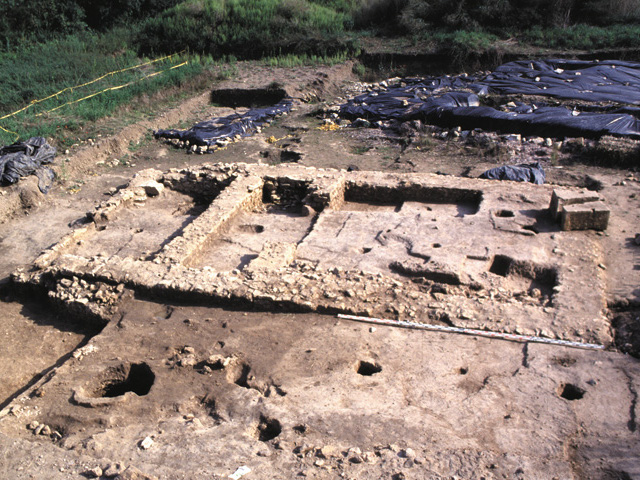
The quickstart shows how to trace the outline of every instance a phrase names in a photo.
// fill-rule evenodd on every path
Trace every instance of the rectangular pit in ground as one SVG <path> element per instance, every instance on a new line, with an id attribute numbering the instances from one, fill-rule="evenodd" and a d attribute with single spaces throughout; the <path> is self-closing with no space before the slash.
<path id="1" fill-rule="evenodd" d="M 310 181 L 285 178 L 275 178 L 265 177 L 262 193 L 262 202 L 240 212 L 226 224 L 224 229 L 213 237 L 194 259 L 189 262 L 190 267 L 199 268 L 207 266 L 219 271 L 241 270 L 259 255 L 267 243 L 286 243 L 297 244 L 304 239 L 312 227 L 315 218 L 312 212 L 304 209 L 302 200 L 306 197 Z"/>
<path id="2" fill-rule="evenodd" d="M 482 198 L 482 192 L 478 190 L 429 186 L 418 184 L 408 184 L 394 186 L 349 182 L 346 187 L 344 197 L 346 206 L 342 210 L 365 210 L 364 205 L 369 205 L 371 209 L 386 209 L 393 206 L 398 212 L 405 204 L 416 209 L 423 208 L 428 211 L 441 210 L 445 213 L 449 209 L 454 208 L 457 216 L 473 215 L 478 212 Z"/>
<path id="3" fill-rule="evenodd" d="M 381 273 L 399 278 L 405 277 L 392 265 L 404 262 L 425 264 L 433 256 L 441 259 L 455 268 L 462 268 L 456 252 L 461 243 L 455 238 L 458 231 L 464 232 L 469 217 L 478 212 L 482 196 L 482 191 L 460 188 L 451 188 L 410 183 L 391 185 L 348 182 L 344 196 L 344 201 L 338 210 L 324 211 L 310 235 L 298 248 L 298 258 L 315 262 L 326 267 L 337 266 Z"/>
<path id="4" fill-rule="evenodd" d="M 128 205 L 122 206 L 116 211 L 114 218 L 97 227 L 95 232 L 89 237 L 79 240 L 69 248 L 68 253 L 89 258 L 95 255 L 129 257 L 149 257 L 161 250 L 163 246 L 182 233 L 185 228 L 206 209 L 208 205 L 190 195 L 171 190 L 166 188 L 160 196 L 147 198 L 144 203 L 133 202 Z"/>
<path id="5" fill-rule="evenodd" d="M 512 291 L 516 290 L 526 291 L 530 293 L 535 292 L 535 297 L 543 296 L 551 299 L 554 287 L 558 286 L 558 274 L 556 269 L 550 266 L 538 265 L 531 262 L 517 260 L 505 255 L 500 254 L 495 256 L 489 268 L 489 272 L 505 278 L 508 285 L 503 285 L 503 288 Z"/>

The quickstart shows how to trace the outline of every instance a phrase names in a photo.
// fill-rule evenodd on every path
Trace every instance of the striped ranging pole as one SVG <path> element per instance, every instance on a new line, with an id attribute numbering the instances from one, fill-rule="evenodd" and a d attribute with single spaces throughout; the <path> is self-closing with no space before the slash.
<path id="1" fill-rule="evenodd" d="M 455 327 L 425 324 L 414 322 L 384 319 L 338 314 L 337 317 L 342 319 L 374 324 L 415 329 L 444 332 L 449 333 L 455 333 L 521 342 L 533 342 L 575 348 L 600 350 L 604 350 L 604 345 L 584 343 L 552 339 L 541 337 L 497 332 Z"/>

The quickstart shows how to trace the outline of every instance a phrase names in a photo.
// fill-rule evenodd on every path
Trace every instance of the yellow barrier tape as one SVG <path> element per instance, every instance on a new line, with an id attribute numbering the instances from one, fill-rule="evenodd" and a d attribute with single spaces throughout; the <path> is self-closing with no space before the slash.
<path id="1" fill-rule="evenodd" d="M 44 98 L 31 101 L 28 105 L 16 111 L 1 117 L 0 120 L 8 118 L 22 112 L 35 105 L 55 97 L 67 91 L 70 91 L 90 85 L 110 76 L 127 71 L 135 69 L 177 56 L 185 52 L 185 49 L 183 51 L 170 55 L 149 61 L 133 66 L 107 73 L 91 81 L 72 87 L 68 87 Z M 184 63 L 180 65 L 181 67 Z"/>
<path id="2" fill-rule="evenodd" d="M 1 130 L 10 134 L 16 135 L 15 136 L 14 142 L 18 140 L 19 138 L 19 134 L 16 132 L 11 131 L 6 129 L 1 126 L 0 125 L 0 130 Z"/>
<path id="3" fill-rule="evenodd" d="M 183 66 L 189 63 L 186 61 L 182 63 L 161 71 L 155 72 L 144 77 L 118 86 L 108 88 L 103 90 L 84 97 L 79 99 L 74 100 L 58 106 L 50 110 L 36 114 L 35 116 L 39 117 L 57 110 L 66 106 L 80 102 L 97 96 L 103 93 L 110 91 L 114 91 L 131 85 L 163 73 Z"/>

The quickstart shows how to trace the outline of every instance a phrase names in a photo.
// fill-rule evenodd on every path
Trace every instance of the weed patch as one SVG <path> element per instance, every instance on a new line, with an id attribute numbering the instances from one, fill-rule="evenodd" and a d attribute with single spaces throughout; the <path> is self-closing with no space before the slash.
<path id="1" fill-rule="evenodd" d="M 72 36 L 31 47 L 26 47 L 16 52 L 0 54 L 0 82 L 4 87 L 4 94 L 0 100 L 0 143 L 8 143 L 33 136 L 63 139 L 61 145 L 69 145 L 84 128 L 85 124 L 108 116 L 124 105 L 129 104 L 132 100 L 172 86 L 180 86 L 189 78 L 203 72 L 203 65 L 199 62 L 188 62 L 184 56 L 177 55 L 157 62 L 146 59 L 139 59 L 134 52 L 126 49 L 115 52 L 110 50 L 114 45 L 110 36 L 88 35 Z"/>

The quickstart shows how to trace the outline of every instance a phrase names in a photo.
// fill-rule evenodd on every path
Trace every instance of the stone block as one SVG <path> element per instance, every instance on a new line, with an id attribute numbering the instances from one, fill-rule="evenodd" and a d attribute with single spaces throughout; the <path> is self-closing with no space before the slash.
<path id="1" fill-rule="evenodd" d="M 164 188 L 165 188 L 163 184 L 152 180 L 150 180 L 141 184 L 140 187 L 144 189 L 146 195 L 149 197 L 159 196 L 163 192 Z"/>
<path id="2" fill-rule="evenodd" d="M 600 200 L 599 194 L 585 189 L 580 190 L 562 189 L 554 189 L 552 195 L 551 201 L 549 209 L 554 220 L 558 220 L 562 213 L 563 207 L 567 205 L 582 204 L 590 202 L 596 202 Z"/>
<path id="3" fill-rule="evenodd" d="M 610 216 L 610 212 L 606 205 L 601 202 L 588 202 L 590 203 L 572 204 L 563 206 L 560 221 L 562 231 L 575 230 L 606 230 Z"/>

